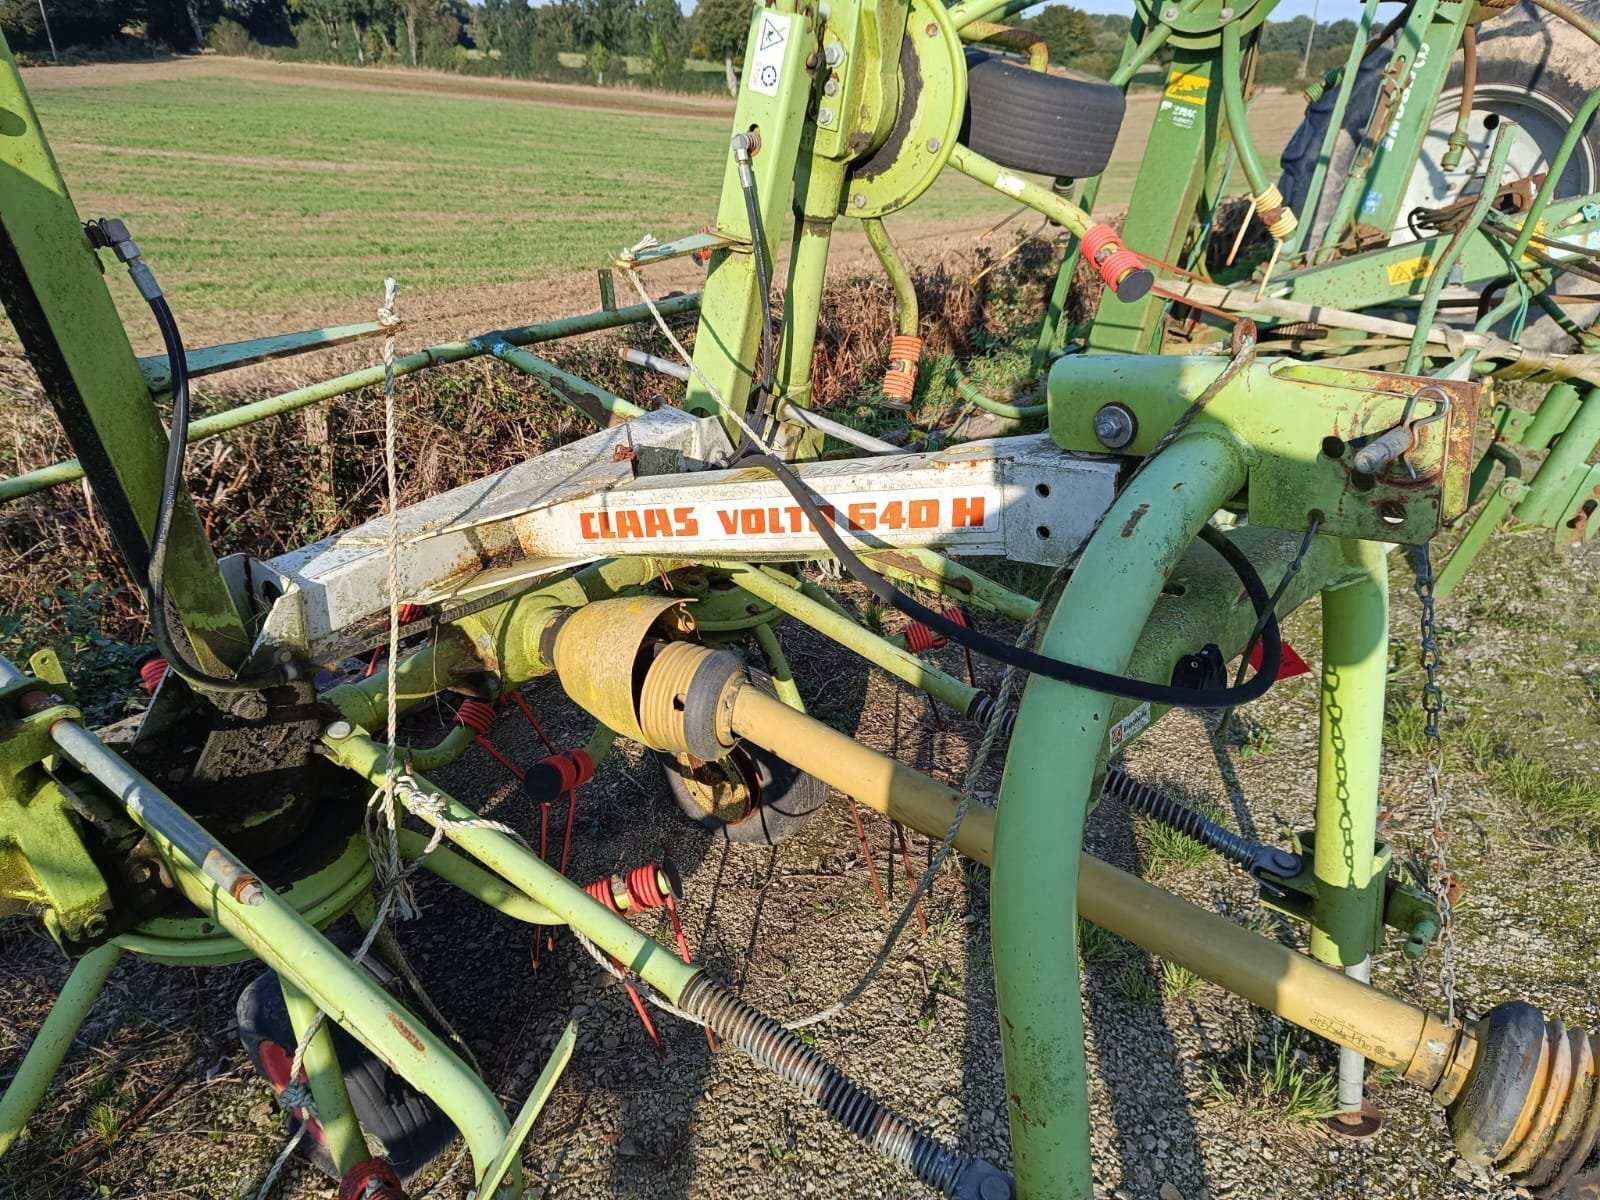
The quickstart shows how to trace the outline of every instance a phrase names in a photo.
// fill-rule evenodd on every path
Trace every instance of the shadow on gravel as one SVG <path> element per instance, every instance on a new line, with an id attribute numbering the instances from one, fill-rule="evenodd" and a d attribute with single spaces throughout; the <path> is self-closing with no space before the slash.
<path id="1" fill-rule="evenodd" d="M 1204 1200 L 1212 1193 L 1180 1066 L 1184 1051 L 1162 1003 L 1162 968 L 1160 962 L 1141 947 L 1118 939 L 1119 957 L 1084 965 L 1085 1021 L 1094 1039 L 1094 1066 L 1111 1110 L 1113 1129 L 1090 1129 L 1096 1161 L 1115 1152 L 1122 1166 L 1122 1182 L 1116 1195 L 1158 1196 L 1163 1184 L 1172 1183 L 1186 1200 Z M 1130 810 L 1118 803 L 1101 803 L 1091 815 L 1085 847 L 1118 866 L 1137 871 L 1141 864 Z"/>

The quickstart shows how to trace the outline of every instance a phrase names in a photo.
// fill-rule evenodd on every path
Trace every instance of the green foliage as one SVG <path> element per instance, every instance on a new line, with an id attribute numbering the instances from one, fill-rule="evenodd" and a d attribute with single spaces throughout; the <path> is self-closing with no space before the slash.
<path id="1" fill-rule="evenodd" d="M 1131 1003 L 1155 1003 L 1161 996 L 1152 977 L 1148 963 L 1142 960 L 1129 960 L 1119 969 L 1114 978 L 1114 987 L 1123 998 Z"/>
<path id="2" fill-rule="evenodd" d="M 1269 1060 L 1257 1065 L 1253 1045 L 1247 1045 L 1243 1064 L 1223 1069 L 1213 1066 L 1210 1071 L 1211 1086 L 1218 1099 L 1238 1104 L 1254 1117 L 1309 1124 L 1325 1120 L 1338 1112 L 1336 1076 L 1330 1071 L 1314 1072 L 1306 1056 L 1289 1036 L 1273 1038 Z"/>
<path id="3" fill-rule="evenodd" d="M 30 605 L 15 612 L 0 612 L 0 654 L 25 670 L 31 654 L 42 648 L 54 649 L 78 696 L 78 703 L 91 727 L 122 717 L 136 681 L 134 665 L 143 648 L 110 639 L 101 632 L 103 610 L 110 596 L 105 585 L 80 576 L 50 590 L 46 596 L 30 596 Z"/>
<path id="4" fill-rule="evenodd" d="M 1114 936 L 1100 926 L 1079 917 L 1078 924 L 1078 946 L 1081 959 L 1085 966 L 1111 963 L 1121 960 L 1123 953 Z"/>
<path id="5" fill-rule="evenodd" d="M 1135 821 L 1135 830 L 1145 850 L 1145 868 L 1148 873 L 1157 874 L 1166 867 L 1193 868 L 1201 865 L 1213 857 L 1213 852 L 1195 839 L 1149 817 L 1140 815 Z M 1214 804 L 1190 800 L 1186 802 L 1219 823 L 1224 815 L 1222 810 Z"/>
<path id="6" fill-rule="evenodd" d="M 1064 5 L 1048 5 L 1032 18 L 1024 23 L 1025 27 L 1041 35 L 1045 40 L 1053 63 L 1070 64 L 1096 52 L 1098 48 L 1095 24 L 1086 12 Z"/>
<path id="7" fill-rule="evenodd" d="M 691 19 L 694 44 L 710 57 L 720 59 L 727 55 L 740 57 L 749 31 L 752 15 L 752 6 L 749 0 L 700 0 Z"/>
<path id="8" fill-rule="evenodd" d="M 1204 982 L 1200 976 L 1176 963 L 1162 959 L 1160 977 L 1160 988 L 1163 998 L 1169 1001 L 1181 1001 L 1189 999 L 1198 993 Z"/>

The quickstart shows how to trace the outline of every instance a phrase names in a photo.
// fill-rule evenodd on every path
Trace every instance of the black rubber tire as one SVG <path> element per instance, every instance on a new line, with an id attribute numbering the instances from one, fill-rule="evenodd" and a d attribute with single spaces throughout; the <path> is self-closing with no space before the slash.
<path id="1" fill-rule="evenodd" d="M 458 1135 L 453 1125 L 435 1105 L 389 1069 L 342 1028 L 333 1027 L 333 1040 L 355 1115 L 368 1140 L 402 1180 L 411 1178 L 439 1156 Z M 240 995 L 236 1009 L 240 1039 L 256 1073 L 266 1082 L 273 1083 L 264 1059 L 269 1055 L 281 1056 L 285 1073 L 296 1043 L 276 973 L 268 971 L 253 981 Z M 340 1178 L 326 1145 L 310 1132 L 300 1142 L 296 1151 L 329 1178 Z M 360 965 L 378 984 L 403 1001 L 405 991 L 402 980 L 372 954 Z M 290 1115 L 287 1132 L 291 1136 L 299 1128 L 300 1120 Z"/>
<path id="2" fill-rule="evenodd" d="M 1593 88 L 1600 87 L 1600 48 L 1580 30 L 1544 13 L 1526 0 L 1511 10 L 1478 26 L 1477 73 L 1479 92 L 1475 108 L 1496 112 L 1492 90 L 1545 97 L 1568 112 L 1575 112 Z M 1331 113 L 1333 91 L 1312 106 L 1284 149 L 1279 187 L 1290 207 L 1303 214 L 1307 190 Z M 1390 55 L 1383 49 L 1365 62 L 1330 164 L 1331 179 L 1347 172 L 1359 137 L 1375 104 L 1381 72 Z M 1551 318 L 1535 310 L 1518 340 L 1526 349 L 1543 351 L 1570 348 L 1570 340 Z M 1434 123 L 1451 122 L 1464 71 L 1458 54 L 1446 81 Z M 1337 189 L 1325 189 L 1318 211 L 1311 216 L 1308 241 L 1317 241 L 1337 202 Z M 1583 140 L 1596 174 L 1600 176 L 1600 120 L 1591 120 Z M 1600 317 L 1600 305 L 1567 306 L 1581 325 Z M 1590 18 L 1600 15 L 1600 2 L 1582 0 L 1573 6 Z M 1505 337 L 1510 333 L 1509 319 L 1493 331 Z"/>
<path id="3" fill-rule="evenodd" d="M 658 752 L 657 757 L 671 795 L 682 812 L 698 826 L 738 844 L 774 846 L 800 832 L 827 802 L 828 785 L 761 747 L 744 742 L 720 762 L 696 765 L 687 757 Z M 754 783 L 758 798 L 750 814 L 736 822 L 725 821 L 706 811 L 691 795 L 685 776 L 692 772 L 717 774 L 747 788 Z M 753 668 L 747 671 L 752 683 L 770 695 L 777 695 L 770 676 Z"/>
<path id="4" fill-rule="evenodd" d="M 1125 97 L 1116 87 L 1101 81 L 1071 78 L 1034 71 L 1014 60 L 969 49 L 966 53 L 968 76 L 968 102 L 959 140 L 975 152 L 1010 169 L 1062 178 L 1084 178 L 1100 174 L 1109 162 L 1125 113 Z"/>

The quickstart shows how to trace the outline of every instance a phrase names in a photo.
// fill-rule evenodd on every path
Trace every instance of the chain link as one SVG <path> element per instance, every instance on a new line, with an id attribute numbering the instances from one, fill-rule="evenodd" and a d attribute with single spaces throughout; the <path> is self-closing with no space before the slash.
<path id="1" fill-rule="evenodd" d="M 1428 872 L 1428 884 L 1439 920 L 1440 963 L 1439 967 L 1440 985 L 1444 996 L 1447 1020 L 1454 1025 L 1456 1005 L 1455 948 L 1453 935 L 1452 884 L 1447 863 L 1448 834 L 1444 824 L 1448 808 L 1443 789 L 1443 746 L 1440 730 L 1443 696 L 1438 680 L 1440 657 L 1435 624 L 1434 581 L 1429 547 L 1424 545 L 1410 549 L 1415 575 L 1414 589 L 1420 604 L 1420 658 L 1424 676 L 1421 704 L 1425 719 L 1426 775 L 1433 860 Z"/>

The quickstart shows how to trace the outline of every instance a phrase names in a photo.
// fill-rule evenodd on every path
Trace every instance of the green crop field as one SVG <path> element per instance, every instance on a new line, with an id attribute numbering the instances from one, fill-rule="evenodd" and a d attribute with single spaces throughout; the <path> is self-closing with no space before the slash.
<path id="1" fill-rule="evenodd" d="M 386 273 L 399 274 L 410 298 L 426 297 L 439 316 L 457 307 L 442 297 L 485 285 L 568 283 L 648 233 L 666 239 L 696 230 L 713 218 L 733 107 L 726 99 L 530 84 L 413 72 L 273 64 L 255 60 L 213 59 L 28 71 L 26 80 L 81 214 L 125 217 L 195 337 L 365 318 Z M 1014 202 L 948 171 L 920 201 L 890 220 L 890 227 L 939 234 L 981 230 L 1017 207 Z M 1143 95 L 1130 100 L 1124 135 L 1102 190 L 1103 211 L 1126 203 L 1155 101 Z M 1256 106 L 1264 157 L 1271 158 L 1299 108 L 1277 97 Z M 113 287 L 138 335 L 142 308 L 120 279 Z"/>
<path id="2" fill-rule="evenodd" d="M 342 74 L 298 70 L 276 83 L 254 64 L 243 77 L 149 68 L 147 80 L 126 68 L 54 82 L 47 71 L 30 72 L 36 106 L 81 213 L 124 216 L 182 312 L 307 315 L 376 294 L 384 273 L 401 272 L 412 295 L 589 270 L 647 233 L 665 239 L 695 230 L 713 218 L 732 106 L 699 104 L 697 112 L 652 111 L 652 96 L 630 114 L 626 95 L 603 94 L 607 109 L 541 100 L 533 88 L 518 98 L 450 94 L 422 83 L 414 90 L 352 88 Z M 914 221 L 983 220 L 1008 211 L 1011 202 L 962 178 L 945 179 L 907 216 Z"/>

